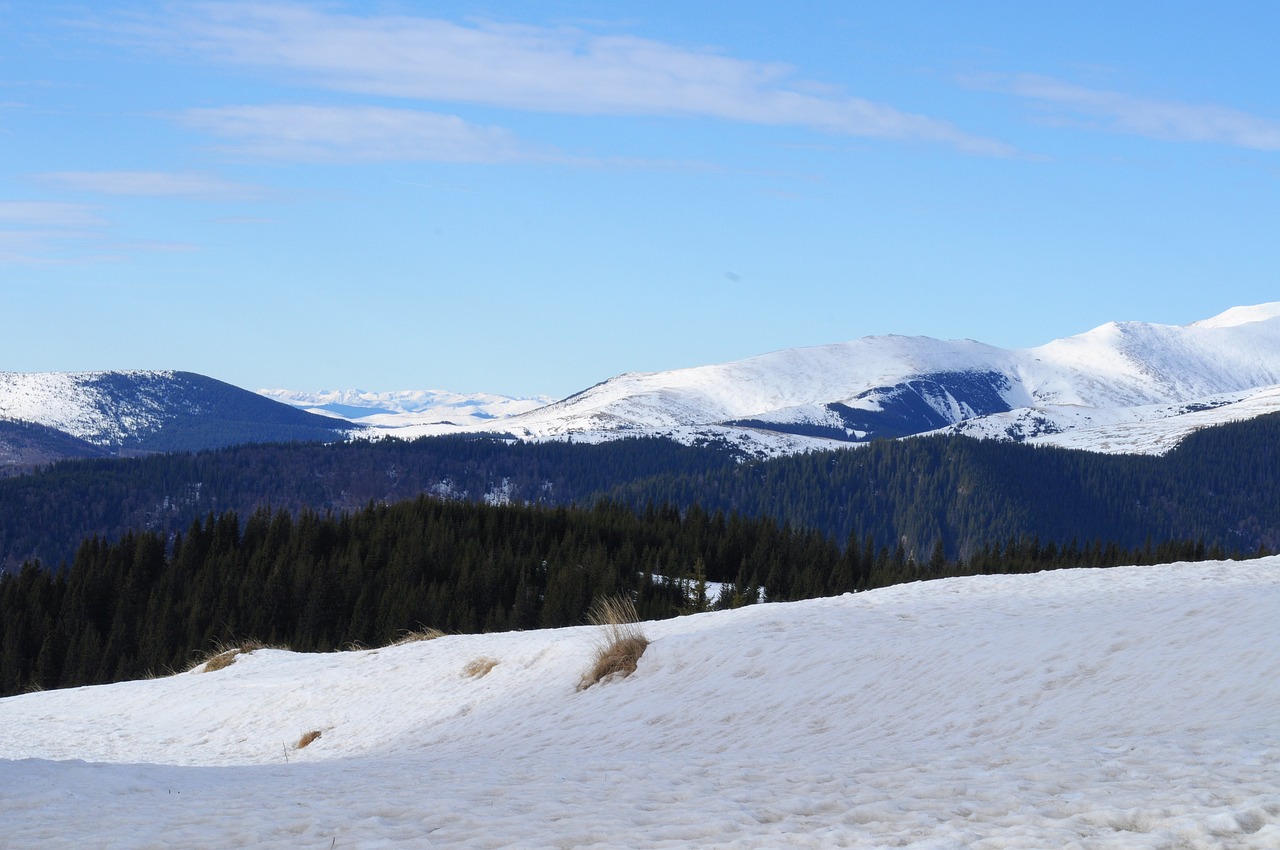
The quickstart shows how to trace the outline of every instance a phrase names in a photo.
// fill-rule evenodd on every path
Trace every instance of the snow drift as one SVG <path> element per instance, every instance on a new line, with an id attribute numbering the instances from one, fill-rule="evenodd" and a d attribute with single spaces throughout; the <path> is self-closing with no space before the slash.
<path id="1" fill-rule="evenodd" d="M 644 624 L 652 642 L 631 678 L 577 691 L 594 639 L 590 628 L 459 636 L 364 651 L 315 655 L 261 649 L 218 671 L 0 699 L 0 815 L 6 847 L 728 847 L 1098 847 L 1275 848 L 1280 837 L 1280 559 L 953 579 L 804 602 L 773 604 Z M 321 735 L 299 750 L 303 734 Z"/>

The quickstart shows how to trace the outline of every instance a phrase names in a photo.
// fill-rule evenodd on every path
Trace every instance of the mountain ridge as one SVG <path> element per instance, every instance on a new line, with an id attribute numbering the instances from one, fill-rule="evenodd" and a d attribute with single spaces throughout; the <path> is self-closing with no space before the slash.
<path id="1" fill-rule="evenodd" d="M 663 436 L 692 446 L 719 442 L 756 458 L 852 446 L 875 440 L 941 432 L 1108 452 L 1161 454 L 1196 429 L 1280 410 L 1280 302 L 1232 307 L 1214 316 L 1181 326 L 1120 320 L 1031 348 L 1005 349 L 970 339 L 948 340 L 892 334 L 770 352 L 734 361 L 656 372 L 625 372 L 558 400 L 436 390 L 373 392 L 358 390 L 246 390 L 189 372 L 0 373 L 0 420 L 33 421 L 114 453 L 198 449 L 251 441 L 483 433 L 524 440 L 600 441 L 637 436 Z M 229 410 L 257 406 L 252 414 Z"/>
<path id="2" fill-rule="evenodd" d="M 1110 451 L 1166 452 L 1186 430 L 1175 420 L 1185 413 L 1222 409 L 1223 421 L 1280 409 L 1269 389 L 1280 386 L 1280 302 L 1229 309 L 1214 317 L 1185 325 L 1112 321 L 1086 332 L 1026 349 L 1004 349 L 972 340 L 944 340 L 896 335 L 870 336 L 848 342 L 776 351 L 737 361 L 652 373 L 624 373 L 546 407 L 483 427 L 527 439 L 606 438 L 614 434 L 657 433 L 680 438 L 682 429 L 735 428 L 756 434 L 767 452 L 769 435 L 811 436 L 820 441 L 809 448 L 951 430 L 989 437 L 1089 447 L 1083 434 L 1092 428 L 1108 428 Z M 1132 432 L 1127 440 L 1113 436 L 1122 425 Z M 993 417 L 1002 427 L 982 428 L 978 424 Z M 1249 398 L 1251 406 L 1228 409 Z"/>
<path id="3" fill-rule="evenodd" d="M 304 412 L 212 378 L 194 373 L 171 370 L 16 373 L 0 371 L 0 422 L 6 423 L 5 434 L 13 435 L 20 424 L 39 426 L 106 455 L 123 456 L 165 451 L 188 451 L 215 448 L 247 442 L 339 439 L 357 425 Z M 21 451 L 18 443 L 10 439 L 5 459 L 9 465 L 29 465 L 60 457 L 84 456 L 95 452 L 73 446 L 64 451 Z M 44 448 L 54 445 L 47 433 Z M 23 433 L 36 433 L 29 427 Z"/>

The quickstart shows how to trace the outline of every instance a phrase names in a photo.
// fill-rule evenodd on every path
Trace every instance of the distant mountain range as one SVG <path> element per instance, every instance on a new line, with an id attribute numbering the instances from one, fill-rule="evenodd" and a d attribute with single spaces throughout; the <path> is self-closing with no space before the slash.
<path id="1" fill-rule="evenodd" d="M 129 371 L 123 372 L 39 373 L 0 372 L 0 465 L 20 468 L 61 458 L 138 455 L 156 452 L 209 449 L 250 442 L 342 439 L 355 427 L 349 423 L 301 411 L 223 382 L 193 373 L 172 371 Z"/>
<path id="2" fill-rule="evenodd" d="M 1034 348 L 1006 350 L 970 340 L 944 341 L 923 337 L 873 336 L 844 343 L 779 351 L 739 361 L 664 372 L 621 374 L 562 400 L 426 391 L 372 393 L 358 390 L 309 393 L 278 389 L 252 392 L 186 372 L 0 373 L 0 465 L 33 464 L 56 458 L 211 448 L 239 443 L 391 435 L 404 437 L 479 432 L 532 440 L 602 441 L 632 436 L 668 436 L 686 444 L 725 443 L 759 457 L 940 432 L 1118 453 L 1164 454 L 1195 429 L 1280 410 L 1280 302 L 1242 307 L 1184 326 L 1118 321 Z"/>
<path id="3" fill-rule="evenodd" d="M 281 389 L 259 389 L 258 393 L 269 398 L 317 414 L 339 417 L 369 428 L 382 429 L 412 426 L 435 426 L 456 431 L 460 428 L 479 427 L 497 420 L 531 411 L 554 401 L 551 397 L 520 398 L 487 393 L 465 394 L 435 390 L 418 390 L 383 392 L 371 392 L 363 390 L 323 390 L 315 393 Z"/>
<path id="4" fill-rule="evenodd" d="M 1027 349 L 1006 350 L 970 340 L 944 341 L 923 337 L 874 336 L 839 344 L 783 350 L 735 362 L 656 373 L 626 373 L 564 399 L 514 416 L 479 421 L 426 424 L 388 415 L 376 424 L 402 436 L 481 431 L 508 434 L 522 439 L 594 441 L 630 436 L 668 436 L 685 443 L 728 442 L 754 455 L 775 455 L 942 431 L 1115 453 L 1164 454 L 1195 429 L 1280 410 L 1280 302 L 1232 309 L 1212 318 L 1182 326 L 1115 321 L 1085 333 Z"/>

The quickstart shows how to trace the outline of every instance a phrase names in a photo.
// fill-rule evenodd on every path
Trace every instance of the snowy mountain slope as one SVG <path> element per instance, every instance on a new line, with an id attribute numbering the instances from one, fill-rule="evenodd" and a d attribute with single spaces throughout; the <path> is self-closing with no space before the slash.
<path id="1" fill-rule="evenodd" d="M 1280 845 L 1280 640 L 1273 620 L 1280 601 L 1280 557 L 1259 560 L 952 579 L 807 602 L 762 605 L 644 625 L 652 642 L 633 677 L 576 691 L 596 636 L 589 628 L 459 636 L 374 650 L 316 655 L 260 650 L 223 669 L 115 685 L 31 694 L 0 700 L 0 817 L 6 847 L 451 847 L 464 848 L 855 847 L 1273 848 Z M 485 676 L 467 675 L 468 664 L 484 657 L 498 662 Z M 296 745 L 311 730 L 322 735 L 303 750 Z"/>
<path id="2" fill-rule="evenodd" d="M 1268 387 L 1280 386 L 1280 304 L 1234 308 L 1214 318 L 1182 326 L 1114 321 L 1085 333 L 1029 349 L 1005 350 L 968 340 L 950 341 L 898 336 L 870 337 L 840 344 L 780 351 L 736 362 L 657 373 L 625 373 L 539 410 L 482 426 L 529 439 L 605 433 L 632 434 L 716 426 L 848 442 L 926 433 L 964 423 L 966 432 L 1008 440 L 1037 437 L 1045 443 L 1090 424 L 1108 426 L 1163 420 L 1220 407 L 1225 417 L 1248 415 L 1264 404 L 1225 410 L 1224 397 L 1234 396 L 1233 403 Z M 1170 436 L 1219 421 L 1210 413 L 1159 431 L 1167 436 L 1127 440 L 1126 444 L 1167 451 Z M 1062 443 L 1093 447 L 1083 434 Z"/>
<path id="3" fill-rule="evenodd" d="M 788 411 L 783 418 L 795 420 L 795 408 L 823 407 L 835 401 L 871 411 L 883 406 L 878 397 L 863 397 L 868 393 L 894 386 L 913 376 L 996 371 L 991 364 L 1009 362 L 1004 351 L 972 341 L 941 341 L 920 337 L 869 337 L 842 344 L 779 351 L 735 362 L 660 373 L 628 373 L 606 381 L 571 397 L 503 424 L 538 436 L 579 430 L 653 428 L 716 423 L 764 416 L 776 411 Z"/>
<path id="4" fill-rule="evenodd" d="M 220 381 L 192 373 L 169 371 L 123 371 L 117 372 L 47 373 L 0 372 L 0 418 L 35 423 L 113 451 L 152 451 L 204 449 L 244 442 L 302 439 L 318 440 L 339 438 L 352 426 L 299 411 Z"/>
<path id="5" fill-rule="evenodd" d="M 1072 406 L 1048 406 L 1032 409 L 1023 409 L 967 420 L 938 430 L 942 433 L 959 433 L 979 438 L 1015 439 L 1029 443 L 1116 454 L 1163 454 L 1175 448 L 1186 436 L 1200 429 L 1280 412 L 1280 385 L 1255 390 L 1211 396 L 1187 403 L 1150 405 L 1109 409 Z"/>

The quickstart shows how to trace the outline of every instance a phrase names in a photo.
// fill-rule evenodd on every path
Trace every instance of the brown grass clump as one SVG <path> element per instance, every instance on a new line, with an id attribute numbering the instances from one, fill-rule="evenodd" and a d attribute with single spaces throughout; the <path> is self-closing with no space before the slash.
<path id="1" fill-rule="evenodd" d="M 588 621 L 593 625 L 600 627 L 600 633 L 590 666 L 578 684 L 578 690 L 584 690 L 592 685 L 614 677 L 623 678 L 635 671 L 639 659 L 647 648 L 649 641 L 640 627 L 636 610 L 633 603 L 626 599 L 613 597 L 595 601 L 588 613 Z"/>
<path id="2" fill-rule="evenodd" d="M 394 642 L 396 646 L 409 643 L 428 640 L 432 640 L 446 636 L 444 631 L 434 628 L 425 627 L 417 630 L 407 630 L 402 633 L 401 637 Z"/>
<path id="3" fill-rule="evenodd" d="M 302 749 L 306 747 L 322 736 L 322 732 L 319 730 L 313 730 L 303 734 L 296 745 L 296 749 Z"/>
<path id="4" fill-rule="evenodd" d="M 212 672 L 223 669 L 233 664 L 239 655 L 251 653 L 256 650 L 266 648 L 263 644 L 257 641 L 250 640 L 237 645 L 218 643 L 204 659 L 195 663 L 191 669 L 199 668 L 199 672 Z"/>
<path id="5" fill-rule="evenodd" d="M 471 661 L 464 667 L 463 672 L 464 675 L 471 678 L 481 678 L 492 670 L 499 662 L 498 660 L 490 657 L 479 657 Z"/>

